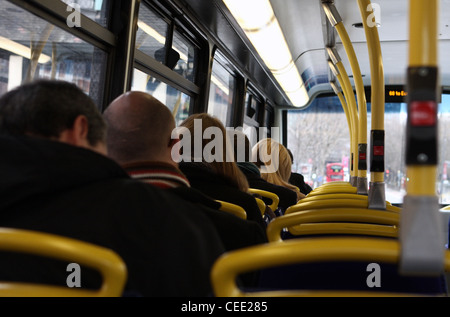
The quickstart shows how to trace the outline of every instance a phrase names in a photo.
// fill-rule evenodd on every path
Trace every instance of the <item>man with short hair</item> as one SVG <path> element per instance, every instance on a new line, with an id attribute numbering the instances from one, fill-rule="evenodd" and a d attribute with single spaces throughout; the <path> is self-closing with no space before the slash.
<path id="1" fill-rule="evenodd" d="M 0 99 L 0 190 L 0 226 L 47 232 L 86 241 L 112 249 L 124 260 L 128 271 L 128 278 L 124 295 L 159 296 L 207 296 L 212 294 L 209 275 L 212 264 L 224 251 L 223 245 L 213 225 L 207 217 L 190 204 L 173 194 L 131 179 L 117 163 L 106 157 L 105 130 L 106 126 L 100 113 L 90 98 L 74 85 L 66 82 L 45 80 L 26 84 L 3 95 Z M 20 279 L 28 282 L 65 284 L 68 273 L 62 264 L 50 262 L 51 267 L 43 266 L 42 260 L 29 259 L 25 262 L 9 255 L 0 259 L 0 280 Z M 82 268 L 80 284 L 84 287 L 97 287 L 100 279 L 86 268 Z M 190 210 L 189 216 L 185 213 L 186 208 Z"/>
<path id="2" fill-rule="evenodd" d="M 199 207 L 214 223 L 227 250 L 231 250 L 266 242 L 267 240 L 265 233 L 256 222 L 247 221 L 230 214 L 217 210 L 221 206 L 216 201 L 191 187 L 189 181 L 178 168 L 177 164 L 172 157 L 177 151 L 173 149 L 178 139 L 172 139 L 172 131 L 176 126 L 174 118 L 170 110 L 163 104 L 151 95 L 142 92 L 132 91 L 124 94 L 115 99 L 107 108 L 104 113 L 104 117 L 107 123 L 107 141 L 108 155 L 119 163 L 131 176 L 154 186 L 167 189 L 175 193 L 187 201 L 198 203 Z M 187 214 L 191 210 L 186 210 Z"/>

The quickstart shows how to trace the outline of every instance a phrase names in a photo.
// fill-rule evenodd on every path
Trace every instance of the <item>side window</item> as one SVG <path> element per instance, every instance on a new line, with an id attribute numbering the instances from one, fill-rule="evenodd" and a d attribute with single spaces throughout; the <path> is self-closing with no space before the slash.
<path id="1" fill-rule="evenodd" d="M 171 17 L 162 13 L 155 7 L 148 6 L 143 2 L 140 7 L 138 19 L 138 30 L 136 36 L 135 66 L 133 76 L 131 89 L 149 93 L 168 107 L 172 112 L 178 125 L 189 116 L 191 106 L 196 87 L 193 83 L 195 78 L 197 61 L 199 49 L 181 26 L 175 25 Z"/>
<path id="2" fill-rule="evenodd" d="M 236 84 L 236 80 L 234 76 L 222 65 L 218 59 L 214 59 L 213 65 L 208 106 L 208 113 L 218 118 L 227 126 L 229 112 L 233 105 L 234 93 Z"/>
<path id="3" fill-rule="evenodd" d="M 189 111 L 191 103 L 191 97 L 171 86 L 161 81 L 155 77 L 153 77 L 135 68 L 133 73 L 132 90 L 142 91 L 148 93 L 159 100 L 169 108 L 174 116 L 177 125 L 189 116 Z"/>
<path id="4" fill-rule="evenodd" d="M 28 81 L 38 78 L 65 80 L 76 84 L 100 106 L 103 102 L 104 78 L 107 57 L 107 53 L 96 47 L 23 9 L 5 0 L 0 0 L 0 95 Z"/>

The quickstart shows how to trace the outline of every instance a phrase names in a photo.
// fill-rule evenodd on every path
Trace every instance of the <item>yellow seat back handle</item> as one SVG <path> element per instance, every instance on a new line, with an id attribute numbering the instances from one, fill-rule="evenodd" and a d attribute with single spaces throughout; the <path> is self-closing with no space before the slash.
<path id="1" fill-rule="evenodd" d="M 247 219 L 247 215 L 245 209 L 235 204 L 219 200 L 215 200 L 221 204 L 221 207 L 218 209 L 229 213 L 230 213 L 238 217 L 243 219 Z"/>
<path id="2" fill-rule="evenodd" d="M 266 198 L 271 199 L 272 203 L 268 206 L 272 209 L 271 210 L 275 212 L 277 210 L 279 202 L 279 196 L 274 193 L 260 189 L 250 188 L 247 190 L 252 194 L 257 194 L 261 196 Z"/>
<path id="3" fill-rule="evenodd" d="M 95 269 L 101 273 L 103 280 L 100 290 L 91 290 L 39 284 L 12 282 L 0 282 L 0 296 L 19 297 L 102 297 L 121 296 L 127 279 L 127 269 L 125 264 L 121 258 L 112 250 L 86 242 L 57 235 L 27 230 L 8 228 L 0 228 L 0 250 L 16 252 L 17 253 L 37 255 L 60 260 L 72 262 Z"/>

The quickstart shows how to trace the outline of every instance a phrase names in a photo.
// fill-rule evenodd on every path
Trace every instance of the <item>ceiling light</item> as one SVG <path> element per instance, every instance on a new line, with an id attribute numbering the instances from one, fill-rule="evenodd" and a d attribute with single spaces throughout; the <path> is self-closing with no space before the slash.
<path id="1" fill-rule="evenodd" d="M 299 107 L 303 106 L 308 102 L 309 97 L 302 79 L 294 62 L 281 29 L 270 4 L 269 0 L 224 0 L 224 2 L 250 41 L 257 51 L 263 61 L 272 73 L 294 106 Z"/>

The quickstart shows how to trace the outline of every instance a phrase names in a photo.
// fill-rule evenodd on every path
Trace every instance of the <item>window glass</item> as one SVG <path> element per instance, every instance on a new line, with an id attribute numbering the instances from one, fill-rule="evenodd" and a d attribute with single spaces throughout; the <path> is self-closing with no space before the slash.
<path id="1" fill-rule="evenodd" d="M 161 17 L 144 5 L 141 5 L 139 11 L 138 24 L 138 28 L 136 36 L 136 48 L 165 65 L 165 60 L 166 52 L 165 45 L 168 29 L 168 23 L 161 18 Z"/>
<path id="2" fill-rule="evenodd" d="M 174 70 L 185 78 L 193 82 L 195 79 L 195 73 L 196 69 L 198 52 L 198 48 L 189 41 L 181 34 L 176 31 L 175 30 L 173 40 L 173 49 L 179 54 L 179 58 L 175 67 Z"/>
<path id="3" fill-rule="evenodd" d="M 20 8 L 5 0 L 0 0 L 0 95 L 25 82 L 38 78 L 65 80 L 76 84 L 87 94 L 94 99 L 98 107 L 101 107 L 103 99 L 105 66 L 108 54 L 75 36 Z"/>
<path id="4" fill-rule="evenodd" d="M 191 97 L 151 76 L 137 69 L 134 69 L 132 84 L 132 90 L 147 92 L 148 93 L 159 100 L 171 110 L 174 115 L 177 126 L 185 119 L 189 116 L 189 110 L 191 101 Z"/>
<path id="5" fill-rule="evenodd" d="M 208 107 L 208 113 L 215 116 L 222 121 L 225 126 L 227 126 L 227 117 L 229 109 L 231 109 L 233 102 L 233 98 L 235 86 L 236 85 L 234 76 L 227 71 L 216 59 L 213 63 L 209 98 Z"/>
<path id="6" fill-rule="evenodd" d="M 288 145 L 294 156 L 293 170 L 304 174 L 305 180 L 311 183 L 315 187 L 325 182 L 325 167 L 327 163 L 340 162 L 344 164 L 345 180 L 348 180 L 350 169 L 349 162 L 350 145 L 349 132 L 346 118 L 337 96 L 316 98 L 307 109 L 298 111 L 288 111 Z M 384 120 L 385 128 L 385 168 L 386 200 L 392 203 L 402 203 L 406 190 L 406 170 L 404 153 L 405 145 L 407 110 L 407 103 L 392 103 L 386 102 Z M 444 94 L 438 111 L 439 125 L 439 159 L 436 186 L 441 204 L 450 204 L 450 151 L 446 145 L 450 139 L 450 130 L 445 128 L 450 124 L 450 95 Z M 368 130 L 370 130 L 371 124 L 370 103 L 367 104 L 368 113 L 367 120 Z M 367 175 L 370 182 L 370 166 L 368 166 Z M 370 143 L 368 149 L 367 157 L 370 158 Z M 368 143 L 370 142 L 370 131 L 368 131 Z M 366 162 L 370 165 L 370 159 Z"/>
<path id="7" fill-rule="evenodd" d="M 108 0 L 59 0 L 62 2 L 73 7 L 78 10 L 79 9 L 82 14 L 101 25 L 108 28 L 109 16 L 109 7 L 112 1 Z M 79 7 L 75 7 L 76 4 Z"/>

